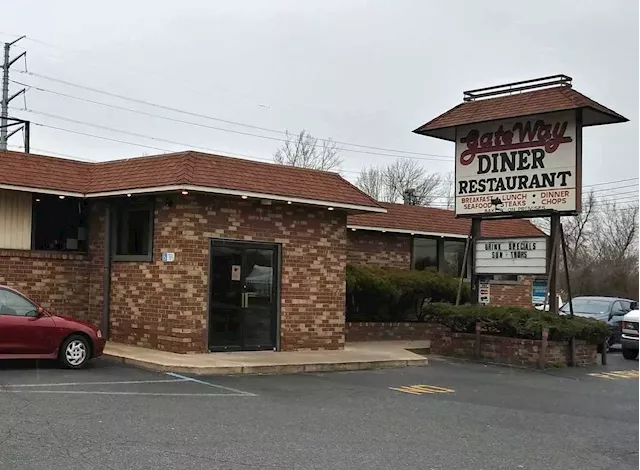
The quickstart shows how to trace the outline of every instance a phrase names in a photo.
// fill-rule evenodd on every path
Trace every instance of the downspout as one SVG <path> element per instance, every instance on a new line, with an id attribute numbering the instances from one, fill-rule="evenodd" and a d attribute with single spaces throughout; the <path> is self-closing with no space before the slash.
<path id="1" fill-rule="evenodd" d="M 106 206 L 105 225 L 104 254 L 103 261 L 103 308 L 101 326 L 101 330 L 105 339 L 109 339 L 110 311 L 110 298 L 111 276 L 111 210 L 110 205 L 108 202 Z"/>

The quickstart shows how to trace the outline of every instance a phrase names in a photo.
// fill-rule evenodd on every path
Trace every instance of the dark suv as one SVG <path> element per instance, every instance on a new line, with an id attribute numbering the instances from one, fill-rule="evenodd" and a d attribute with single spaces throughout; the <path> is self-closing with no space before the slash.
<path id="1" fill-rule="evenodd" d="M 622 333 L 621 324 L 623 316 L 630 311 L 637 308 L 637 302 L 633 300 L 615 297 L 581 296 L 572 299 L 574 315 L 591 318 L 603 321 L 607 323 L 612 327 L 613 333 L 609 340 L 609 345 L 620 342 Z M 571 309 L 568 301 L 560 310 L 561 314 L 569 314 Z"/>

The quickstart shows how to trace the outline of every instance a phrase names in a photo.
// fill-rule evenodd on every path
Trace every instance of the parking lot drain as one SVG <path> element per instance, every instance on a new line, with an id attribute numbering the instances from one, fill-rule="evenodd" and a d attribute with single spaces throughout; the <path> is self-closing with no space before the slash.
<path id="1" fill-rule="evenodd" d="M 395 387 L 389 387 L 390 390 L 392 390 L 415 395 L 433 394 L 452 393 L 456 391 L 453 389 L 431 385 L 417 384 L 419 385 L 414 385 Z"/>

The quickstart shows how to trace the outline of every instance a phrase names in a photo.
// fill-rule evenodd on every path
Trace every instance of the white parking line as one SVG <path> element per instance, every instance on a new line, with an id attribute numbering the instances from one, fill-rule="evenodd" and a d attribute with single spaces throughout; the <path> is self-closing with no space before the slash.
<path id="1" fill-rule="evenodd" d="M 251 393 L 240 390 L 233 388 L 219 385 L 211 383 L 205 381 L 190 377 L 175 373 L 170 372 L 166 374 L 170 376 L 184 381 L 188 381 L 196 383 L 229 391 L 247 396 L 257 396 Z"/>
<path id="2" fill-rule="evenodd" d="M 46 387 L 69 386 L 99 385 L 107 385 L 130 384 L 145 384 L 162 383 L 185 382 L 185 379 L 165 379 L 161 380 L 142 380 L 120 381 L 115 381 L 111 382 L 107 381 L 97 382 L 77 382 L 55 383 L 43 383 L 21 384 L 7 384 L 1 386 L 5 387 L 10 387 L 14 388 L 23 387 Z"/>
<path id="3" fill-rule="evenodd" d="M 6 390 L 0 389 L 0 393 L 23 393 L 38 394 L 65 394 L 104 395 L 121 395 L 144 396 L 170 396 L 174 397 L 178 396 L 183 397 L 243 397 L 256 396 L 245 392 L 239 393 L 212 393 L 208 394 L 204 393 L 174 393 L 152 392 L 133 392 L 89 391 L 67 390 L 63 391 L 59 390 Z"/>
<path id="4" fill-rule="evenodd" d="M 46 383 L 12 384 L 0 384 L 0 393 L 23 393 L 92 395 L 120 395 L 143 396 L 208 397 L 254 397 L 257 395 L 233 388 L 215 384 L 194 378 L 174 373 L 167 373 L 172 379 L 140 380 L 112 381 L 80 382 Z M 186 383 L 189 382 L 203 385 L 226 391 L 231 393 L 196 393 L 162 392 L 120 391 L 88 390 L 42 390 L 36 388 L 76 387 L 102 385 L 123 385 L 177 383 Z"/>

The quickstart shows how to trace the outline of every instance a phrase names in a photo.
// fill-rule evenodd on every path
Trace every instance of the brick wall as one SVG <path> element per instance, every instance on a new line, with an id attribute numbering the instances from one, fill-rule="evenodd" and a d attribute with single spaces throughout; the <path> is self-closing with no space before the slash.
<path id="1" fill-rule="evenodd" d="M 93 202 L 89 208 L 88 237 L 88 266 L 87 266 L 89 278 L 88 283 L 88 302 L 87 319 L 96 325 L 101 325 L 103 312 L 104 290 L 104 253 L 105 231 L 105 207 L 103 203 L 97 202 Z"/>
<path id="2" fill-rule="evenodd" d="M 366 323 L 348 322 L 346 326 L 346 341 L 414 340 L 421 340 L 428 339 L 430 343 L 430 352 L 434 354 L 467 358 L 474 358 L 476 338 L 474 334 L 457 333 L 442 325 L 433 323 Z M 481 360 L 525 367 L 537 367 L 539 363 L 541 340 L 520 339 L 486 335 L 481 335 L 480 350 Z M 570 354 L 568 342 L 548 341 L 545 366 L 565 366 L 569 364 Z M 576 344 L 576 361 L 578 366 L 583 366 L 596 364 L 597 358 L 597 346 L 578 340 Z"/>
<path id="3" fill-rule="evenodd" d="M 45 308 L 58 314 L 72 316 L 78 318 L 86 318 L 88 310 L 87 302 L 88 298 L 88 262 L 85 255 L 56 252 L 12 250 L 0 249 L 0 284 L 7 285 L 18 290 L 40 304 Z"/>
<path id="4" fill-rule="evenodd" d="M 409 322 L 376 323 L 364 322 L 347 322 L 345 326 L 345 338 L 347 342 L 379 341 L 390 340 L 422 340 L 429 339 L 431 324 L 427 323 Z"/>
<path id="5" fill-rule="evenodd" d="M 347 245 L 348 249 L 347 256 L 348 262 L 352 264 L 368 265 L 406 269 L 410 269 L 411 265 L 411 236 L 407 234 L 396 234 L 362 230 L 348 230 L 347 235 Z"/>
<path id="6" fill-rule="evenodd" d="M 516 283 L 500 283 L 492 282 L 490 286 L 490 305 L 501 306 L 532 307 L 531 289 L 533 278 L 529 276 L 519 276 L 519 281 Z"/>
<path id="7" fill-rule="evenodd" d="M 258 201 L 201 195 L 171 196 L 172 207 L 165 206 L 166 197 L 157 197 L 154 221 L 153 261 L 149 263 L 131 262 L 114 262 L 112 269 L 111 308 L 111 338 L 116 341 L 178 352 L 205 352 L 207 348 L 207 297 L 209 261 L 209 239 L 214 238 L 261 241 L 281 244 L 280 346 L 282 350 L 321 349 L 338 349 L 344 346 L 344 308 L 346 252 L 346 215 L 340 212 L 278 203 L 263 205 Z M 161 263 L 162 251 L 176 252 L 176 262 Z"/>

